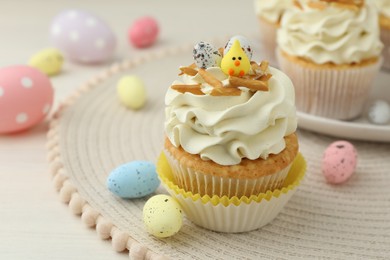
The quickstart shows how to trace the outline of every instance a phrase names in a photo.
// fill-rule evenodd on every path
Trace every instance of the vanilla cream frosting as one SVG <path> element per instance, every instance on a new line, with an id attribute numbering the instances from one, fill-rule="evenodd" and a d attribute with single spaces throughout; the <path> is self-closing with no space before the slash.
<path id="1" fill-rule="evenodd" d="M 379 13 L 388 18 L 390 18 L 390 0 L 373 0 L 373 1 L 377 7 L 379 11 Z"/>
<path id="2" fill-rule="evenodd" d="M 261 91 L 253 92 L 242 86 L 241 96 L 225 96 L 195 95 L 191 93 L 181 93 L 169 87 L 165 99 L 166 109 L 165 132 L 172 144 L 177 147 L 181 147 L 190 154 L 199 154 L 202 159 L 211 160 L 220 165 L 235 165 L 240 163 L 242 158 L 255 159 L 261 158 L 265 159 L 271 154 L 277 154 L 284 150 L 285 146 L 284 137 L 295 132 L 297 124 L 294 89 L 290 79 L 282 72 L 271 67 L 269 72 L 273 75 L 269 81 L 269 91 Z M 203 92 L 208 93 L 212 87 L 203 81 L 202 77 L 183 75 L 172 84 L 192 84 L 201 83 Z M 217 66 L 206 70 L 225 83 L 228 78 Z"/>
<path id="3" fill-rule="evenodd" d="M 293 6 L 293 1 L 291 0 L 255 0 L 254 3 L 255 9 L 255 13 L 259 16 L 263 18 L 272 23 L 279 23 L 280 20 L 285 10 Z"/>
<path id="4" fill-rule="evenodd" d="M 329 4 L 324 10 L 309 7 L 308 3 L 314 0 L 298 0 L 304 9 L 294 8 L 284 14 L 281 22 L 281 26 L 277 36 L 277 41 L 280 49 L 290 55 L 310 60 L 317 64 L 322 64 L 330 62 L 336 64 L 345 64 L 358 63 L 364 60 L 381 56 L 380 55 L 383 45 L 380 41 L 380 34 L 377 10 L 371 1 L 365 1 L 365 5 L 357 11 L 346 8 L 337 7 Z"/>

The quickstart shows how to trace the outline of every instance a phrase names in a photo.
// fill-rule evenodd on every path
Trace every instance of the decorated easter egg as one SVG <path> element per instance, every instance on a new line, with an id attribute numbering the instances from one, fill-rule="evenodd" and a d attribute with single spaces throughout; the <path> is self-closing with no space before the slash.
<path id="1" fill-rule="evenodd" d="M 175 234 L 181 229 L 183 222 L 183 214 L 181 208 L 179 204 L 176 200 L 171 197 L 167 195 L 160 194 L 152 197 L 145 204 L 143 210 L 143 217 L 144 223 L 148 232 L 154 236 L 161 238 L 167 237 L 171 236 Z"/>
<path id="2" fill-rule="evenodd" d="M 131 26 L 128 31 L 129 42 L 138 48 L 142 48 L 150 46 L 155 43 L 156 40 L 158 36 L 159 31 L 159 27 L 157 22 L 154 18 L 150 17 L 143 17 L 141 18 L 136 20 Z"/>
<path id="3" fill-rule="evenodd" d="M 119 99 L 123 105 L 129 108 L 136 109 L 140 108 L 145 104 L 146 100 L 146 92 L 145 87 L 143 81 L 138 77 L 133 75 L 131 76 L 125 76 L 120 79 L 117 85 L 117 91 Z"/>
<path id="4" fill-rule="evenodd" d="M 52 22 L 50 31 L 53 44 L 65 54 L 69 58 L 74 61 L 87 64 L 100 63 L 105 61 L 111 58 L 114 52 L 116 44 L 116 39 L 114 34 L 110 27 L 102 20 L 93 14 L 79 10 L 68 10 L 62 12 L 55 17 Z"/>
<path id="5" fill-rule="evenodd" d="M 353 174 L 356 168 L 357 162 L 357 152 L 354 146 L 350 143 L 346 141 L 336 141 L 328 146 L 325 151 L 323 155 L 322 166 L 322 172 L 326 179 L 330 183 L 337 184 L 342 183 L 349 179 Z"/>
<path id="6" fill-rule="evenodd" d="M 20 65 L 16 66 L 11 66 L 0 69 L 0 134 L 16 132 L 27 129 L 37 124 L 44 119 L 49 112 L 53 102 L 53 89 L 50 81 L 47 76 L 38 70 L 32 67 L 24 65 Z"/>
<path id="7" fill-rule="evenodd" d="M 63 57 L 60 51 L 56 49 L 52 48 L 48 48 L 41 51 L 40 51 L 31 57 L 29 61 L 29 65 L 40 70 L 42 72 L 49 76 L 58 74 L 61 71 L 63 63 Z"/>
<path id="8" fill-rule="evenodd" d="M 253 53 L 253 51 L 250 43 L 248 39 L 243 36 L 239 35 L 235 36 L 233 36 L 226 44 L 224 50 L 224 56 L 228 52 L 233 45 L 234 41 L 237 40 L 239 41 L 241 47 L 244 51 L 249 60 L 251 60 Z"/>
<path id="9" fill-rule="evenodd" d="M 155 164 L 145 161 L 133 161 L 122 165 L 113 170 L 110 174 L 107 180 L 107 186 L 110 191 L 116 195 L 122 198 L 138 198 L 143 197 L 152 193 L 156 190 L 160 183 L 156 173 Z"/>
<path id="10" fill-rule="evenodd" d="M 368 112 L 368 117 L 369 121 L 375 124 L 386 124 L 390 122 L 390 104 L 383 100 L 375 100 L 370 106 Z"/>
<path id="11" fill-rule="evenodd" d="M 218 50 L 214 46 L 209 43 L 203 41 L 196 44 L 193 49 L 193 58 L 195 62 L 195 63 L 199 68 L 203 68 L 205 69 L 211 67 L 216 67 L 220 66 L 222 57 Z"/>

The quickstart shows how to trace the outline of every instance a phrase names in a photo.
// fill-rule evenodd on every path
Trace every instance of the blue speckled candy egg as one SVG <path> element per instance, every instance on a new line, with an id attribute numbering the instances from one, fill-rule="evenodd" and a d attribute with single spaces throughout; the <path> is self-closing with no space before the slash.
<path id="1" fill-rule="evenodd" d="M 248 39 L 243 36 L 237 35 L 235 36 L 233 36 L 226 44 L 224 50 L 224 55 L 229 51 L 235 40 L 237 40 L 239 41 L 242 48 L 246 54 L 249 60 L 251 60 L 253 54 L 253 50 L 250 44 Z"/>
<path id="2" fill-rule="evenodd" d="M 206 69 L 207 68 L 212 67 L 216 67 L 220 66 L 222 57 L 218 50 L 214 46 L 209 43 L 203 41 L 198 43 L 194 46 L 193 53 L 193 57 L 196 65 L 200 68 Z"/>
<path id="3" fill-rule="evenodd" d="M 160 183 L 160 182 L 156 173 L 156 169 L 154 164 L 150 162 L 146 161 L 133 161 L 122 165 L 112 171 L 109 176 L 107 180 L 107 186 L 110 191 L 116 195 L 122 198 L 138 198 L 143 197 L 152 193 L 156 190 Z"/>

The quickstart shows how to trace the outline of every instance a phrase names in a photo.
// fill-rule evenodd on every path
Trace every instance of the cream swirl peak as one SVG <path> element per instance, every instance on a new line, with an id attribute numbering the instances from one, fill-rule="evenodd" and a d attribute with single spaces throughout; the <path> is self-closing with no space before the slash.
<path id="1" fill-rule="evenodd" d="M 263 18 L 267 21 L 276 24 L 278 24 L 285 10 L 291 8 L 293 4 L 293 0 L 255 0 L 254 3 L 255 9 L 255 13 L 259 16 Z"/>
<path id="2" fill-rule="evenodd" d="M 379 39 L 380 32 L 378 24 L 378 15 L 372 1 L 361 1 L 355 6 L 351 4 L 347 6 L 336 1 L 296 0 L 296 7 L 285 13 L 281 22 L 281 28 L 278 32 L 277 41 L 280 48 L 283 52 L 296 57 L 303 58 L 318 64 L 330 63 L 337 64 L 346 64 L 359 63 L 365 60 L 379 57 L 383 45 Z"/>
<path id="3" fill-rule="evenodd" d="M 201 85 L 202 94 L 194 94 L 190 92 L 182 93 L 171 88 L 167 91 L 165 99 L 166 108 L 165 133 L 172 144 L 177 147 L 181 147 L 190 154 L 198 154 L 203 160 L 211 160 L 220 165 L 235 165 L 240 163 L 243 158 L 254 160 L 260 158 L 266 159 L 270 154 L 277 154 L 284 150 L 285 146 L 284 137 L 295 132 L 297 126 L 294 89 L 290 79 L 282 72 L 273 68 L 268 69 L 272 76 L 268 81 L 268 91 L 254 91 L 244 87 L 239 87 L 240 95 L 216 96 L 210 95 L 210 91 L 213 87 L 197 74 L 193 75 L 183 74 L 172 85 Z M 226 85 L 229 80 L 229 76 L 223 73 L 219 67 L 212 67 L 205 70 Z"/>
<path id="4" fill-rule="evenodd" d="M 374 0 L 374 2 L 377 7 L 380 14 L 388 18 L 390 18 L 390 0 Z"/>

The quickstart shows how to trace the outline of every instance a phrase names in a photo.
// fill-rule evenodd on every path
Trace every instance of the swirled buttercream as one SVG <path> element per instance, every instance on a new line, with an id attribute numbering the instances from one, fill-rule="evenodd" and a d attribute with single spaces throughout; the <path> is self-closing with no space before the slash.
<path id="1" fill-rule="evenodd" d="M 254 2 L 255 12 L 257 15 L 272 23 L 279 23 L 282 16 L 285 10 L 293 6 L 293 1 L 291 0 L 255 0 Z"/>
<path id="2" fill-rule="evenodd" d="M 191 93 L 181 93 L 169 88 L 165 98 L 166 109 L 165 132 L 171 143 L 177 147 L 181 146 L 185 151 L 191 154 L 199 154 L 202 159 L 211 160 L 220 165 L 232 165 L 239 164 L 242 158 L 247 158 L 253 160 L 260 158 L 266 159 L 271 154 L 279 154 L 285 147 L 284 137 L 295 132 L 297 125 L 294 89 L 290 79 L 282 72 L 271 67 L 269 72 L 273 75 L 269 81 L 269 91 L 259 91 L 253 92 L 243 87 L 241 96 L 225 96 L 195 95 Z M 202 90 L 207 93 L 210 86 L 197 76 L 182 75 L 174 84 L 185 84 L 189 85 L 198 83 L 202 84 Z M 206 70 L 223 82 L 227 80 L 227 76 L 219 68 L 215 67 Z"/>
<path id="3" fill-rule="evenodd" d="M 383 46 L 379 38 L 380 32 L 378 24 L 378 16 L 376 8 L 371 1 L 365 1 L 365 4 L 357 10 L 349 9 L 330 4 L 326 4 L 326 8 L 322 9 L 310 7 L 310 3 L 314 0 L 298 0 L 303 9 L 295 7 L 284 14 L 281 23 L 281 28 L 278 32 L 277 39 L 278 44 L 281 50 L 290 55 L 306 59 L 318 64 L 330 63 L 339 64 L 345 64 L 358 63 L 365 60 L 379 57 Z"/>
<path id="4" fill-rule="evenodd" d="M 375 0 L 372 2 L 374 2 L 378 9 L 379 13 L 388 18 L 390 18 L 390 0 Z"/>

